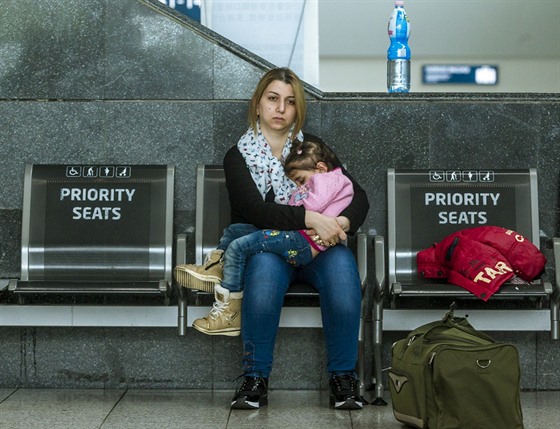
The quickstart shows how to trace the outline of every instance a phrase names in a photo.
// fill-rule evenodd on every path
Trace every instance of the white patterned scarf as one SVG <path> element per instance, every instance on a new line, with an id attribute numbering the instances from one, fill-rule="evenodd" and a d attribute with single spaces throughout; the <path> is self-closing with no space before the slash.
<path id="1" fill-rule="evenodd" d="M 238 149 L 245 160 L 246 164 L 257 187 L 264 200 L 266 195 L 272 187 L 275 195 L 275 202 L 281 204 L 287 204 L 293 191 L 296 189 L 296 185 L 284 174 L 283 162 L 289 154 L 292 142 L 290 133 L 284 146 L 280 160 L 273 155 L 272 151 L 257 122 L 257 130 L 256 134 L 251 126 L 241 138 L 237 145 Z M 295 138 L 299 140 L 303 140 L 303 134 L 301 130 Z"/>

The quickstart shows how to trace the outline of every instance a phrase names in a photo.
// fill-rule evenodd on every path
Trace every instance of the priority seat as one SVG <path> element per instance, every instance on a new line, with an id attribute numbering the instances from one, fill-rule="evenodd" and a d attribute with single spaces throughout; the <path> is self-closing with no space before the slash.
<path id="1" fill-rule="evenodd" d="M 437 308 L 446 309 L 456 300 L 462 315 L 488 313 L 492 330 L 531 330 L 532 320 L 539 320 L 543 312 L 549 312 L 550 323 L 546 328 L 553 339 L 559 339 L 559 280 L 553 283 L 544 275 L 529 283 L 507 282 L 486 302 L 481 301 L 468 291 L 443 279 L 424 278 L 418 275 L 416 256 L 418 252 L 430 247 L 450 234 L 463 229 L 486 225 L 503 227 L 515 231 L 544 251 L 540 239 L 537 173 L 535 169 L 498 170 L 486 169 L 451 170 L 440 169 L 410 170 L 389 168 L 387 172 L 387 237 L 376 236 L 373 240 L 375 262 L 374 309 L 374 368 L 377 398 L 383 395 L 382 376 L 382 334 L 385 320 L 389 317 L 398 322 L 398 330 L 407 331 L 433 320 L 434 312 L 441 313 Z M 554 240 L 555 253 L 560 253 L 560 242 Z M 388 309 L 383 305 L 388 300 Z M 486 328 L 477 323 L 479 329 Z"/>
<path id="2" fill-rule="evenodd" d="M 194 237 L 195 247 L 195 264 L 202 264 L 206 254 L 217 247 L 223 231 L 230 223 L 230 206 L 223 167 L 218 165 L 210 165 L 198 164 L 197 169 L 196 202 L 196 213 Z M 292 283 L 286 296 L 300 298 L 297 303 L 293 306 L 283 308 L 280 324 L 281 327 L 300 328 L 321 327 L 320 310 L 317 299 L 306 299 L 319 297 L 318 293 L 311 285 L 302 283 Z M 201 305 L 201 298 L 210 294 L 203 292 L 179 287 L 179 335 L 186 335 L 188 312 Z M 349 238 L 357 260 L 363 296 L 367 295 L 371 289 L 367 281 L 367 240 L 365 234 L 359 233 L 354 237 Z M 364 364 L 365 360 L 364 325 L 366 314 L 366 300 L 362 299 L 359 345 L 359 358 L 357 370 L 360 380 L 360 394 L 364 396 L 364 379 L 365 373 Z M 178 245 L 177 265 L 187 263 L 186 250 L 187 234 L 179 235 L 178 242 L 183 244 Z"/>
<path id="3" fill-rule="evenodd" d="M 51 293 L 90 294 L 163 294 L 168 301 L 172 283 L 174 165 L 36 165 L 29 164 L 25 171 L 21 250 L 21 273 L 19 279 L 11 279 L 8 289 L 17 294 L 47 294 Z"/>

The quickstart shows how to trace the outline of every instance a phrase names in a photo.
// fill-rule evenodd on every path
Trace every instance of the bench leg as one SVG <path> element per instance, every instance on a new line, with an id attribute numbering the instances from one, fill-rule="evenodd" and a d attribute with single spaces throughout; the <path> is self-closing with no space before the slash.
<path id="1" fill-rule="evenodd" d="M 365 385 L 365 345 L 364 341 L 365 335 L 365 318 L 366 300 L 362 298 L 361 311 L 360 324 L 359 328 L 358 345 L 358 350 L 357 375 L 359 379 L 359 394 L 366 405 L 365 394 L 366 390 Z"/>
<path id="2" fill-rule="evenodd" d="M 388 404 L 383 398 L 384 390 L 382 374 L 382 343 L 383 321 L 383 301 L 381 297 L 375 300 L 373 307 L 373 354 L 374 383 L 375 395 L 372 403 L 374 405 L 384 406 Z"/>
<path id="3" fill-rule="evenodd" d="M 187 292 L 184 288 L 179 285 L 176 285 L 178 292 L 178 336 L 185 336 L 187 331 Z M 176 249 L 176 265 L 185 264 L 186 262 L 186 252 L 187 234 L 178 234 L 177 238 Z"/>
<path id="4" fill-rule="evenodd" d="M 187 331 L 187 308 L 188 310 L 187 301 L 187 291 L 179 285 L 178 288 L 178 336 L 185 336 Z"/>

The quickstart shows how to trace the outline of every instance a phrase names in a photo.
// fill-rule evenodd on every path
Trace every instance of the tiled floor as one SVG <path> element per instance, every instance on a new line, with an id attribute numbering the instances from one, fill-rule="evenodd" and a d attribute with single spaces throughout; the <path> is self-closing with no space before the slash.
<path id="1" fill-rule="evenodd" d="M 0 429 L 7 429 L 90 429 L 199 428 L 291 428 L 322 429 L 341 428 L 396 429 L 405 427 L 394 419 L 390 406 L 383 407 L 368 405 L 361 411 L 336 411 L 328 408 L 328 393 L 318 391 L 271 391 L 269 395 L 269 405 L 257 411 L 230 410 L 228 405 L 233 392 L 225 391 L 162 390 L 123 390 L 13 389 L 0 389 Z M 522 401 L 525 429 L 559 428 L 560 414 L 560 391 L 550 392 L 522 392 Z"/>

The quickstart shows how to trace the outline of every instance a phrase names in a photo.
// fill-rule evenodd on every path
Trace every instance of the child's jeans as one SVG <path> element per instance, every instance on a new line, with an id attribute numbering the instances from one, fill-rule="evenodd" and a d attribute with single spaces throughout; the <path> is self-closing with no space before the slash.
<path id="1" fill-rule="evenodd" d="M 282 231 L 270 229 L 260 230 L 251 225 L 243 224 L 232 224 L 224 233 L 219 248 L 227 246 L 224 257 L 224 268 L 222 286 L 232 292 L 242 291 L 247 260 L 254 254 L 264 252 L 276 254 L 295 267 L 299 267 L 309 264 L 313 259 L 309 242 L 305 239 L 299 231 Z M 255 232 L 249 233 L 252 229 Z"/>

